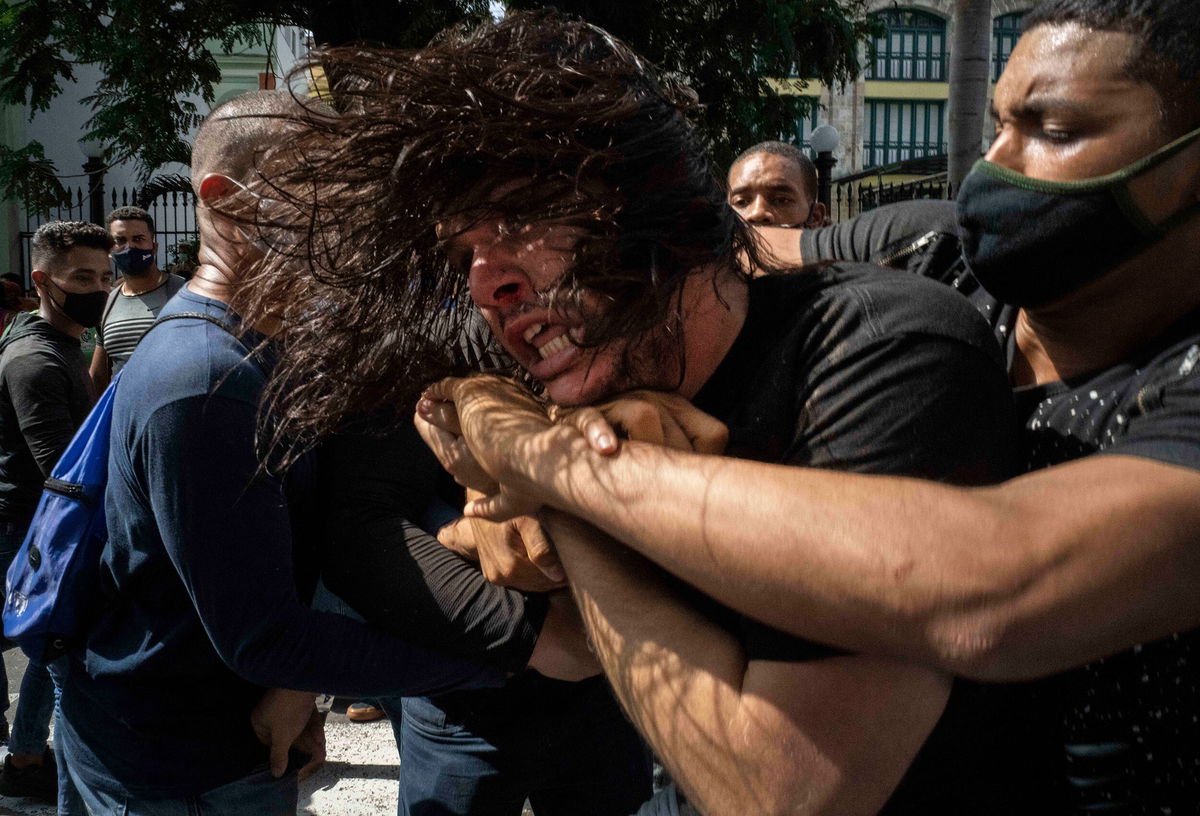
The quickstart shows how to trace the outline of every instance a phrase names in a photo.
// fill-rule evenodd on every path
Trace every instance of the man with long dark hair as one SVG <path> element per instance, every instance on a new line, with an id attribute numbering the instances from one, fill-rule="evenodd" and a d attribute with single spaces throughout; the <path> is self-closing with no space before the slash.
<path id="1" fill-rule="evenodd" d="M 927 482 L 714 462 L 632 445 L 619 456 L 575 463 L 555 453 L 550 436 L 520 438 L 498 432 L 504 416 L 466 415 L 469 443 L 479 451 L 526 453 L 491 462 L 512 504 L 546 502 L 580 516 L 733 607 L 796 634 L 882 654 L 901 655 L 963 675 L 991 680 L 1046 678 L 1032 687 L 1026 717 L 1047 727 L 1057 744 L 1032 776 L 1013 778 L 1015 786 L 1044 785 L 1043 810 L 1055 813 L 1193 813 L 1200 796 L 1200 697 L 1196 667 L 1200 444 L 1196 250 L 1200 241 L 1200 7 L 1191 0 L 1046 0 L 1032 12 L 995 93 L 996 138 L 958 194 L 958 221 L 968 273 L 959 279 L 1005 346 L 1024 428 L 1018 451 L 1027 474 L 991 489 L 967 490 Z M 874 257 L 897 234 L 945 233 L 934 223 L 912 231 L 906 208 L 801 237 L 804 257 Z M 575 547 L 566 535 L 556 538 L 569 572 Z M 702 493 L 703 506 L 677 510 Z"/>
<path id="2" fill-rule="evenodd" d="M 859 265 L 749 281 L 740 262 L 761 265 L 749 229 L 727 205 L 688 117 L 695 98 L 602 30 L 550 15 L 514 15 L 471 31 L 456 30 L 417 53 L 334 50 L 319 54 L 339 116 L 315 120 L 275 153 L 271 177 L 304 242 L 264 271 L 276 304 L 308 295 L 315 276 L 330 307 L 288 322 L 269 392 L 291 440 L 313 440 L 337 427 L 347 411 L 403 405 L 422 373 L 420 337 L 379 337 L 379 327 L 398 320 L 415 329 L 435 323 L 447 300 L 474 299 L 500 342 L 548 398 L 562 405 L 582 405 L 636 386 L 677 391 L 731 426 L 730 452 L 765 462 L 912 475 L 971 485 L 1002 477 L 1010 448 L 1007 384 L 987 327 L 963 300 L 940 287 Z M 1029 809 L 1008 784 L 1028 755 L 1003 745 L 1012 719 L 986 691 L 909 664 L 842 653 L 770 629 L 702 596 L 615 547 L 584 548 L 564 563 L 589 616 L 600 656 L 629 714 L 701 809 L 713 813 L 775 812 L 1010 813 Z M 496 380 L 467 380 L 438 391 L 459 401 L 473 449 L 491 466 L 476 409 L 498 399 L 508 406 L 494 432 L 532 431 L 586 459 L 578 433 L 566 426 L 550 427 L 542 402 Z M 470 459 L 462 443 L 438 436 L 458 477 L 485 490 L 496 485 L 460 467 Z M 544 461 L 523 445 L 506 453 L 534 465 Z M 301 280 L 293 265 L 298 259 L 318 272 Z"/>

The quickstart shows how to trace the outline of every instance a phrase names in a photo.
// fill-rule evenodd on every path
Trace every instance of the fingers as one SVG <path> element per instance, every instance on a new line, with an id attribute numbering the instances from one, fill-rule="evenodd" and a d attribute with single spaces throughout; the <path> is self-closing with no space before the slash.
<path id="1" fill-rule="evenodd" d="M 458 388 L 464 380 L 456 377 L 448 377 L 430 385 L 424 391 L 422 395 L 422 401 L 427 400 L 434 401 L 452 402 L 457 398 Z"/>
<path id="2" fill-rule="evenodd" d="M 276 778 L 282 777 L 287 770 L 289 759 L 289 750 L 292 743 L 290 738 L 283 737 L 277 732 L 272 732 L 269 748 L 269 763 L 272 776 Z"/>
<path id="3" fill-rule="evenodd" d="M 600 410 L 590 407 L 584 407 L 565 416 L 565 420 L 580 432 L 596 452 L 606 455 L 617 452 L 619 446 L 616 433 L 612 425 Z M 551 418 L 559 416 L 563 413 L 555 411 Z"/>
<path id="4" fill-rule="evenodd" d="M 436 400 L 423 396 L 417 403 L 417 413 L 427 421 L 441 429 L 457 436 L 462 434 L 461 424 L 455 403 L 451 401 Z"/>
<path id="5" fill-rule="evenodd" d="M 314 756 L 298 771 L 298 782 L 303 782 L 312 776 L 322 768 L 326 761 L 326 757 L 323 747 L 320 757 Z"/>
<path id="6" fill-rule="evenodd" d="M 537 510 L 537 506 L 532 507 L 508 494 L 502 492 L 498 492 L 491 495 L 467 502 L 464 508 L 464 516 L 496 522 L 508 521 L 523 515 L 530 515 Z"/>
<path id="7" fill-rule="evenodd" d="M 549 579 L 556 582 L 566 582 L 566 575 L 552 543 L 536 519 L 525 516 L 515 519 L 513 523 L 523 545 L 526 558 Z"/>
<path id="8" fill-rule="evenodd" d="M 630 440 L 660 445 L 664 444 L 664 431 L 658 408 L 651 403 L 636 399 L 619 399 L 603 408 L 607 419 L 614 425 L 622 428 Z"/>
<path id="9" fill-rule="evenodd" d="M 414 418 L 414 422 L 419 434 L 438 459 L 443 468 L 462 486 L 488 494 L 496 492 L 497 487 L 496 483 L 480 464 L 468 446 L 464 438 L 448 431 L 429 421 L 418 411 Z"/>
<path id="10" fill-rule="evenodd" d="M 663 413 L 660 418 L 663 435 L 663 444 L 667 447 L 677 450 L 690 451 L 694 450 L 693 444 L 687 433 L 674 414 Z"/>
<path id="11" fill-rule="evenodd" d="M 298 781 L 304 781 L 318 771 L 324 764 L 327 758 L 324 728 L 325 720 L 325 714 L 314 710 L 305 729 L 296 743 L 297 748 L 310 756 L 309 761 L 298 771 Z"/>
<path id="12" fill-rule="evenodd" d="M 700 410 L 679 395 L 649 391 L 636 391 L 622 396 L 602 409 L 609 422 L 624 429 L 631 440 L 659 444 L 678 449 L 710 454 L 721 454 L 728 443 L 728 430 L 724 424 Z"/>
<path id="13" fill-rule="evenodd" d="M 689 442 L 690 449 L 707 454 L 722 454 L 728 444 L 729 434 L 727 426 L 719 420 L 687 404 L 687 410 L 674 413 L 673 416 Z"/>
<path id="14" fill-rule="evenodd" d="M 470 560 L 479 561 L 476 533 L 474 526 L 479 520 L 463 517 L 445 525 L 438 530 L 436 539 L 445 547 Z"/>

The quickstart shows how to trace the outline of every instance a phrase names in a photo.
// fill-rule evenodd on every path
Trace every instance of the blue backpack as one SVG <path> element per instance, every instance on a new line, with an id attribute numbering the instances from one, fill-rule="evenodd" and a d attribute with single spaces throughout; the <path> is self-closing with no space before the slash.
<path id="1" fill-rule="evenodd" d="M 44 489 L 25 539 L 8 570 L 3 612 L 3 635 L 18 645 L 28 657 L 43 664 L 57 658 L 82 639 L 96 610 L 99 563 L 107 538 L 104 495 L 107 483 L 110 435 L 115 391 L 124 370 L 118 372 L 76 433 L 45 482 Z M 189 312 L 170 315 L 157 320 L 148 332 L 168 320 L 188 318 L 207 320 L 229 331 L 230 327 L 212 315 Z"/>

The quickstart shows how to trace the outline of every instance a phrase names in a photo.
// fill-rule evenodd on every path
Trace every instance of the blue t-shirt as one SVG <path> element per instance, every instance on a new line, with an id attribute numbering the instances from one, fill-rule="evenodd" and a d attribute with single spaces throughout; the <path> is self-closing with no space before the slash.
<path id="1" fill-rule="evenodd" d="M 106 506 L 110 536 L 101 561 L 101 589 L 106 601 L 81 653 L 73 655 L 62 700 L 67 756 L 87 784 L 117 793 L 149 798 L 192 795 L 242 777 L 265 765 L 267 754 L 250 729 L 249 714 L 266 686 L 332 692 L 356 696 L 429 693 L 476 685 L 499 685 L 503 679 L 490 669 L 436 655 L 344 617 L 313 611 L 300 601 L 293 559 L 322 531 L 313 456 L 303 458 L 282 479 L 261 471 L 254 442 L 266 363 L 248 352 L 260 338 L 250 335 L 243 341 L 205 320 L 177 318 L 151 331 L 128 362 L 115 397 Z M 184 289 L 161 312 L 202 312 L 232 322 L 227 306 Z"/>

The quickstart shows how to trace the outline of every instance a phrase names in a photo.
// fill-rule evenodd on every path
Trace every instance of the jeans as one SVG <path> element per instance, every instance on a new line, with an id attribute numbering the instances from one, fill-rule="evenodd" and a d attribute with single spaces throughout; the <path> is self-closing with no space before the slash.
<path id="1" fill-rule="evenodd" d="M 72 773 L 72 778 L 81 796 L 89 816 L 295 816 L 298 803 L 298 785 L 296 771 L 291 771 L 276 780 L 266 767 L 246 777 L 210 790 L 196 796 L 172 799 L 141 799 L 87 787 Z"/>
<path id="2" fill-rule="evenodd" d="M 399 812 L 401 816 L 518 816 L 527 797 L 539 816 L 629 816 L 652 794 L 651 761 L 648 748 L 620 710 L 603 676 L 573 684 L 549 679 L 527 671 L 511 679 L 503 688 L 454 692 L 436 697 L 384 697 L 376 701 L 390 717 L 401 759 Z M 363 620 L 351 607 L 319 583 L 312 608 Z"/>
<path id="3" fill-rule="evenodd" d="M 602 676 L 575 684 L 548 679 L 532 671 L 513 677 L 504 688 L 454 692 L 436 697 L 406 697 L 402 704 L 403 738 L 401 742 L 400 816 L 518 816 L 527 797 L 538 816 L 629 816 L 651 795 L 651 762 L 648 749 L 621 711 Z"/>
<path id="4" fill-rule="evenodd" d="M 70 777 L 62 742 L 61 713 L 61 688 L 66 675 L 66 656 L 49 663 L 47 669 L 54 683 L 54 712 L 55 720 L 54 749 L 57 759 L 57 816 L 86 816 L 87 812 L 80 795 Z"/>
<path id="5" fill-rule="evenodd" d="M 699 812 L 683 799 L 675 784 L 672 783 L 662 789 L 653 797 L 641 806 L 634 816 L 700 816 Z"/>
<path id="6" fill-rule="evenodd" d="M 22 679 L 17 706 L 13 719 L 8 745 L 10 753 L 23 754 L 40 754 L 45 750 L 49 733 L 49 723 L 54 709 L 55 697 L 54 686 L 45 667 L 30 661 Z M 6 572 L 23 542 L 29 524 L 10 521 L 0 521 L 0 568 Z M 3 700 L 0 704 L 0 713 L 9 707 L 8 696 L 8 676 L 0 660 L 0 680 L 2 684 Z M 5 648 L 12 646 L 5 641 Z"/>

